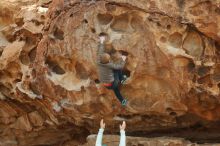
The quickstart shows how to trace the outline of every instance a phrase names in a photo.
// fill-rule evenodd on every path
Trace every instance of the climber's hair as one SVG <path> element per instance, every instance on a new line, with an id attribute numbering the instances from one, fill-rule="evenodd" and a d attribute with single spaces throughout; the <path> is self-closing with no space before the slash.
<path id="1" fill-rule="evenodd" d="M 114 61 L 112 62 L 116 62 L 120 60 L 121 60 L 122 55 L 119 51 L 115 51 L 115 52 L 111 54 L 111 59 Z"/>
<path id="2" fill-rule="evenodd" d="M 113 43 L 107 43 L 109 44 L 105 44 L 105 50 L 103 50 L 107 53 L 111 54 L 115 52 L 115 50 L 112 44 Z"/>
<path id="3" fill-rule="evenodd" d="M 105 54 L 102 54 L 100 58 L 100 62 L 103 64 L 106 64 L 110 62 L 110 55 L 107 53 L 103 53 Z"/>

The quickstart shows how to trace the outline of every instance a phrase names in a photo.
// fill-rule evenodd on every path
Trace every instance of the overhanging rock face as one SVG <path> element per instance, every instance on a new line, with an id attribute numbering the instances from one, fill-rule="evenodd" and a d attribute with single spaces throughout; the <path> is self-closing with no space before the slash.
<path id="1" fill-rule="evenodd" d="M 181 129 L 187 128 L 191 129 L 189 133 L 200 128 L 201 131 L 209 130 L 215 134 L 218 129 L 219 114 L 220 108 L 219 97 L 220 79 L 220 9 L 218 0 L 207 1 L 197 0 L 192 1 L 182 0 L 172 0 L 168 1 L 156 0 L 152 1 L 130 0 L 82 1 L 72 0 L 67 1 L 57 0 L 38 3 L 30 8 L 21 9 L 19 14 L 14 16 L 14 24 L 1 30 L 5 42 L 1 43 L 0 72 L 0 102 L 2 106 L 0 110 L 1 124 L 9 131 L 7 135 L 10 139 L 14 138 L 14 143 L 19 142 L 24 145 L 32 143 L 43 144 L 52 144 L 78 137 L 85 137 L 90 133 L 95 133 L 98 128 L 100 119 L 104 118 L 109 128 L 107 132 L 113 133 L 117 132 L 119 122 L 126 120 L 128 125 L 127 130 L 132 135 L 144 135 L 151 132 L 166 133 L 175 129 L 180 131 L 178 136 L 186 137 L 189 135 L 181 134 Z M 99 32 L 108 32 L 110 41 L 116 49 L 128 55 L 127 63 L 124 70 L 129 77 L 127 84 L 122 86 L 121 90 L 123 95 L 129 100 L 128 105 L 124 108 L 119 104 L 112 92 L 102 87 L 98 80 L 96 61 L 96 53 L 98 42 L 98 36 Z M 21 132 L 24 136 L 27 132 L 31 133 L 28 140 L 22 137 Z M 202 136 L 196 135 L 191 137 L 198 139 L 209 139 Z M 48 135 L 48 141 L 41 137 Z M 43 132 L 44 135 L 37 135 Z M 39 141 L 35 140 L 38 136 Z"/>

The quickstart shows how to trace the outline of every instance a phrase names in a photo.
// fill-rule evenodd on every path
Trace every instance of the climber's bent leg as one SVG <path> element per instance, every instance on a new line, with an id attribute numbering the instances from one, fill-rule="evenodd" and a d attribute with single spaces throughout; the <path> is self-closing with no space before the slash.
<path id="1" fill-rule="evenodd" d="M 118 84 L 119 86 L 119 81 L 118 79 L 117 81 L 118 77 L 116 77 L 112 85 L 112 87 L 111 87 L 115 94 L 117 98 L 120 102 L 122 105 L 126 105 L 127 101 L 128 100 L 124 99 L 120 92 L 119 88 Z"/>
<path id="2" fill-rule="evenodd" d="M 122 70 L 114 70 L 114 77 L 117 77 L 118 79 L 122 84 L 126 81 L 127 77 L 125 74 L 123 74 Z"/>
<path id="3" fill-rule="evenodd" d="M 114 81 L 112 84 L 105 84 L 104 86 L 108 89 L 110 89 L 114 91 L 115 95 L 122 105 L 125 106 L 127 102 L 127 100 L 123 98 L 123 97 L 120 92 L 119 88 L 116 83 L 114 85 Z"/>
<path id="4" fill-rule="evenodd" d="M 120 82 L 122 79 L 123 81 L 123 75 L 122 70 L 114 70 L 114 77 L 118 78 Z"/>
<path id="5" fill-rule="evenodd" d="M 119 81 L 120 83 L 118 73 L 115 73 L 114 75 L 114 79 L 113 83 L 108 84 L 104 84 L 105 87 L 109 89 L 113 90 L 117 98 L 123 106 L 125 106 L 127 102 L 127 100 L 123 98 L 123 97 L 120 92 L 119 87 Z"/>
<path id="6" fill-rule="evenodd" d="M 108 89 L 113 90 L 118 100 L 122 103 L 122 102 L 124 98 L 123 98 L 117 85 L 114 85 L 113 82 L 111 86 L 108 86 L 111 84 L 105 84 L 104 86 Z"/>
<path id="7" fill-rule="evenodd" d="M 118 100 L 122 103 L 122 102 L 124 99 L 120 92 L 119 88 L 117 87 L 112 87 L 112 89 L 114 92 Z"/>

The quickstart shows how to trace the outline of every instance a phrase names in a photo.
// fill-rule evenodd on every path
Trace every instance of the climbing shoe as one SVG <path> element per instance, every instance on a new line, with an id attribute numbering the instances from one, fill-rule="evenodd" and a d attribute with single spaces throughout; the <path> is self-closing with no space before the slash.
<path id="1" fill-rule="evenodd" d="M 127 99 L 123 99 L 122 103 L 121 101 L 122 106 L 126 106 L 127 102 Z"/>

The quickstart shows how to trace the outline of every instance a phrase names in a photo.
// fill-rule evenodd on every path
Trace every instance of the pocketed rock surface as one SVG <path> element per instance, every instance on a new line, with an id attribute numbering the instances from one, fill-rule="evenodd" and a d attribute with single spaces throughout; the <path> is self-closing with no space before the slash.
<path id="1" fill-rule="evenodd" d="M 185 138 L 194 142 L 210 142 L 215 143 L 220 142 L 220 89 L 220 0 L 104 0 L 32 0 L 1 0 L 0 5 L 0 111 L 0 145 L 64 145 L 70 141 L 75 140 L 71 145 L 85 144 L 87 135 L 97 133 L 100 119 L 104 118 L 106 124 L 106 134 L 116 134 L 119 130 L 118 126 L 124 119 L 127 123 L 126 131 L 128 135 L 137 137 L 172 136 Z M 127 60 L 124 71 L 129 77 L 125 85 L 121 86 L 121 92 L 129 101 L 127 107 L 122 107 L 115 97 L 112 91 L 107 90 L 99 83 L 96 62 L 96 53 L 98 42 L 98 36 L 99 32 L 107 32 L 109 36 L 109 42 L 113 44 L 115 49 L 127 55 Z"/>

